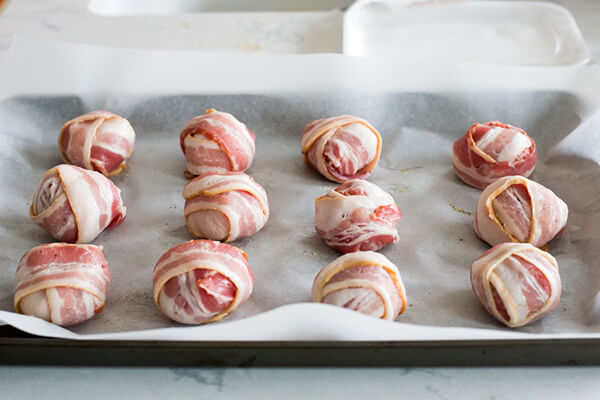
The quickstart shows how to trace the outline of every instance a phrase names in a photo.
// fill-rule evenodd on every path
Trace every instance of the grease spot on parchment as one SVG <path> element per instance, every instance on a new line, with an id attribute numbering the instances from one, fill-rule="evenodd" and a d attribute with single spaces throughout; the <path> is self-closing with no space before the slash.
<path id="1" fill-rule="evenodd" d="M 452 202 L 448 202 L 449 206 L 455 211 L 459 213 L 460 213 L 471 216 L 473 215 L 473 212 L 468 211 L 458 207 Z"/>

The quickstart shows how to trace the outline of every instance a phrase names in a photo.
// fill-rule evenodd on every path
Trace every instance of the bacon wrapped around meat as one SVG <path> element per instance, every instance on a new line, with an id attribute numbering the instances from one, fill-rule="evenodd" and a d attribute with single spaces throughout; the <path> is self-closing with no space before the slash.
<path id="1" fill-rule="evenodd" d="M 372 173 L 380 158 L 382 142 L 379 132 L 365 120 L 351 115 L 342 115 L 313 121 L 307 125 L 302 135 L 301 149 L 305 162 L 329 180 L 340 183 L 353 179 L 362 179 L 367 177 Z"/>
<path id="2" fill-rule="evenodd" d="M 345 254 L 338 258 L 320 271 L 314 281 L 312 291 L 313 301 L 339 306 L 381 319 L 393 320 L 406 309 L 406 292 L 397 267 L 383 255 L 372 251 Z"/>
<path id="3" fill-rule="evenodd" d="M 554 257 L 548 253 L 526 243 L 504 243 L 495 246 L 486 252 L 472 264 L 470 276 L 473 290 L 488 312 L 501 322 L 510 327 L 520 327 L 535 321 L 555 308 L 559 301 L 561 293 L 561 282 L 558 265 Z"/>
<path id="4" fill-rule="evenodd" d="M 564 230 L 568 216 L 568 206 L 550 190 L 542 185 L 521 176 L 509 176 L 498 179 L 487 187 L 480 196 L 474 218 L 474 228 L 477 235 L 492 246 L 504 242 L 511 242 L 530 243 L 538 247 L 543 246 L 558 234 Z"/>
<path id="5" fill-rule="evenodd" d="M 239 307 L 251 294 L 254 281 L 254 276 L 249 266 L 247 256 L 242 250 L 227 244 L 206 240 L 195 240 L 180 244 L 170 249 L 160 257 L 153 271 L 154 300 L 160 311 L 174 321 L 185 324 L 199 324 L 218 321 Z"/>
<path id="6" fill-rule="evenodd" d="M 249 168 L 255 156 L 255 136 L 245 125 L 230 114 L 210 109 L 203 115 L 194 117 L 184 127 L 180 135 L 180 145 L 186 159 L 187 168 L 184 175 L 189 178 L 199 175 L 216 172 L 238 171 L 242 172 Z"/>
<path id="7" fill-rule="evenodd" d="M 339 252 L 346 253 L 360 251 L 375 251 L 390 243 L 398 242 L 399 237 L 396 225 L 401 217 L 401 210 L 395 203 L 393 197 L 374 184 L 364 180 L 357 179 L 348 181 L 315 200 L 315 227 L 318 235 L 322 237 L 328 245 Z"/>
<path id="8" fill-rule="evenodd" d="M 107 178 L 98 172 L 86 170 L 72 165 L 62 164 L 47 171 L 43 176 L 33 199 L 30 209 L 30 216 L 33 221 L 47 231 L 56 239 L 63 242 L 76 243 L 88 243 L 94 240 L 104 229 L 114 227 L 120 224 L 126 215 L 126 209 L 123 205 L 120 194 L 120 190 Z"/>
<path id="9" fill-rule="evenodd" d="M 68 326 L 78 324 L 91 318 L 102 311 L 105 305 L 107 289 L 110 279 L 110 272 L 105 258 L 102 252 L 102 246 L 69 244 L 63 243 L 53 243 L 38 246 L 27 251 L 21 258 L 16 273 L 16 289 L 14 299 L 14 305 L 17 312 L 28 315 L 32 315 L 62 326 Z"/>
<path id="10" fill-rule="evenodd" d="M 184 210 L 184 215 L 189 231 L 196 237 L 227 242 L 252 235 L 264 227 L 269 217 L 269 206 L 265 190 L 249 176 L 241 172 L 229 172 L 227 173 L 213 173 L 200 176 L 187 183 L 183 190 L 183 196 L 186 200 Z"/>
<path id="11" fill-rule="evenodd" d="M 65 163 L 73 164 L 86 169 L 99 172 L 106 176 L 113 176 L 118 174 L 124 169 L 127 159 L 132 155 L 135 139 L 135 132 L 128 120 L 124 118 L 107 111 L 94 111 L 75 118 L 67 122 L 63 126 L 59 136 L 58 143 L 61 156 Z"/>
<path id="12" fill-rule="evenodd" d="M 470 127 L 464 136 L 454 142 L 453 146 L 454 160 L 454 169 L 458 177 L 469 185 L 482 189 L 498 178 L 511 175 L 529 176 L 534 170 L 537 159 L 537 153 L 534 140 L 525 133 L 522 129 L 496 121 L 483 124 L 477 123 Z"/>

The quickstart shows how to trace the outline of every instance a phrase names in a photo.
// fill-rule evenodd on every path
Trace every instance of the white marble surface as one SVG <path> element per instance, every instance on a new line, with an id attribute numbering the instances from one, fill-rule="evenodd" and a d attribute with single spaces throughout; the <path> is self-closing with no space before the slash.
<path id="1" fill-rule="evenodd" d="M 70 399 L 124 399 L 143 398 L 147 400 L 183 398 L 206 399 L 230 399 L 259 400 L 272 398 L 303 399 L 453 399 L 467 400 L 484 399 L 594 399 L 600 392 L 600 367 L 492 368 L 364 368 L 244 369 L 180 368 L 74 368 L 4 367 L 0 370 L 0 397 L 5 400 Z"/>
<path id="2" fill-rule="evenodd" d="M 203 399 L 227 398 L 262 399 L 267 397 L 316 398 L 357 398 L 472 399 L 575 398 L 597 398 L 600 391 L 600 367 L 494 368 L 449 368 L 253 369 L 173 368 L 96 368 L 0 367 L 0 399 L 75 399 L 134 398 L 157 399 L 188 397 Z M 99 17 L 88 12 L 86 0 L 10 0 L 0 19 L 0 39 L 16 32 L 36 37 L 54 38 L 70 41 L 141 48 L 176 48 L 279 53 L 341 52 L 342 13 L 338 11 L 324 12 L 184 15 L 165 17 Z M 577 20 L 595 62 L 600 62 L 600 0 L 553 0 L 571 10 Z"/>

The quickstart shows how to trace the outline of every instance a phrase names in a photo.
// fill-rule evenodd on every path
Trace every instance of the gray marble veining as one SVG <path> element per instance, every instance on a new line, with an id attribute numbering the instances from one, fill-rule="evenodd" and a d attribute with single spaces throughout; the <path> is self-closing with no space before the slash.
<path id="1" fill-rule="evenodd" d="M 569 398 L 595 398 L 600 388 L 600 367 L 495 368 L 285 368 L 279 369 L 263 368 L 259 369 L 169 368 L 82 368 L 0 367 L 1 398 L 6 400 L 71 399 L 84 397 L 88 400 L 115 398 L 125 399 L 142 398 L 149 400 L 179 398 L 261 400 L 267 398 L 311 399 L 341 398 L 349 399 L 458 399 L 465 400 L 486 399 Z"/>

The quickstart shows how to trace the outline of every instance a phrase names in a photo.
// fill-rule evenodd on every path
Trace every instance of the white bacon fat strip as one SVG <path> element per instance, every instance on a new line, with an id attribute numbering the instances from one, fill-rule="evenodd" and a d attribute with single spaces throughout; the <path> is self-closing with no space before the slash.
<path id="1" fill-rule="evenodd" d="M 390 243 L 398 242 L 399 237 L 396 225 L 401 216 L 400 208 L 396 205 L 392 196 L 373 184 L 364 180 L 357 179 L 348 181 L 315 200 L 315 227 L 318 235 L 322 237 L 329 246 L 338 251 L 345 253 L 359 251 L 375 251 Z"/>
<path id="2" fill-rule="evenodd" d="M 264 227 L 269 217 L 269 206 L 266 191 L 249 176 L 241 172 L 230 172 L 208 174 L 197 177 L 186 184 L 183 190 L 183 196 L 186 200 L 184 211 L 184 216 L 189 230 L 194 236 L 206 239 L 219 240 L 227 242 L 252 235 Z"/>
<path id="3" fill-rule="evenodd" d="M 126 164 L 126 160 L 132 155 L 135 139 L 135 131 L 127 119 L 106 111 L 94 111 L 75 118 L 65 123 L 61 130 L 58 141 L 60 154 L 65 163 L 76 165 L 83 168 L 99 172 L 106 176 L 116 175 L 122 171 Z"/>
<path id="4" fill-rule="evenodd" d="M 230 171 L 245 171 L 252 164 L 255 154 L 255 136 L 246 126 L 231 114 L 210 109 L 206 111 L 205 115 L 197 116 L 190 120 L 184 127 L 180 135 L 180 145 L 186 159 L 186 169 L 185 174 L 188 178 L 209 173 L 220 173 Z"/>
<path id="5" fill-rule="evenodd" d="M 492 121 L 484 124 L 477 123 L 470 127 L 464 136 L 453 143 L 454 169 L 458 177 L 469 185 L 482 189 L 498 178 L 513 175 L 529 176 L 534 170 L 537 160 L 537 153 L 534 140 L 525 133 L 522 129 L 496 121 Z"/>
<path id="6" fill-rule="evenodd" d="M 104 309 L 107 290 L 110 279 L 110 272 L 101 246 L 87 245 L 78 245 L 62 243 L 53 243 L 38 246 L 26 252 L 20 260 L 16 273 L 16 287 L 14 299 L 14 305 L 17 312 L 38 317 L 62 326 L 68 326 L 78 324 L 89 319 Z"/>
<path id="7" fill-rule="evenodd" d="M 388 320 L 394 320 L 399 314 L 403 313 L 406 307 L 406 292 L 397 267 L 387 257 L 375 252 L 368 251 L 351 253 L 341 256 L 321 270 L 314 280 L 312 291 L 313 301 L 339 306 L 363 313 L 375 317 Z"/>
<path id="8" fill-rule="evenodd" d="M 42 178 L 39 187 L 34 196 L 30 211 L 30 217 L 35 223 L 43 228 L 55 238 L 60 241 L 74 243 L 88 243 L 95 239 L 104 229 L 119 225 L 126 216 L 126 209 L 123 205 L 120 194 L 120 190 L 107 178 L 98 172 L 86 170 L 72 165 L 62 164 L 47 171 Z"/>
<path id="9" fill-rule="evenodd" d="M 514 243 L 502 243 L 489 250 L 473 263 L 471 267 L 471 282 L 474 291 L 488 312 L 500 321 L 510 327 L 519 327 L 530 323 L 551 311 L 559 302 L 561 291 L 561 282 L 558 265 L 554 257 L 548 253 L 530 244 Z"/>
<path id="10" fill-rule="evenodd" d="M 521 176 L 510 176 L 500 178 L 488 186 L 482 193 L 479 199 L 474 217 L 474 228 L 477 235 L 492 246 L 504 242 L 515 242 L 530 243 L 538 247 L 543 246 L 563 230 L 566 225 L 568 216 L 568 208 L 565 202 L 544 186 Z"/>
<path id="11" fill-rule="evenodd" d="M 372 173 L 380 158 L 382 142 L 381 136 L 378 131 L 365 120 L 351 115 L 343 115 L 314 121 L 307 125 L 302 135 L 301 149 L 305 162 L 328 179 L 335 182 L 342 183 L 348 180 L 366 178 Z"/>
<path id="12" fill-rule="evenodd" d="M 180 244 L 168 250 L 158 261 L 153 272 L 154 300 L 161 312 L 174 321 L 185 324 L 198 324 L 218 321 L 239 307 L 251 294 L 254 281 L 254 276 L 248 264 L 247 256 L 242 250 L 227 244 L 206 240 L 196 240 Z"/>

